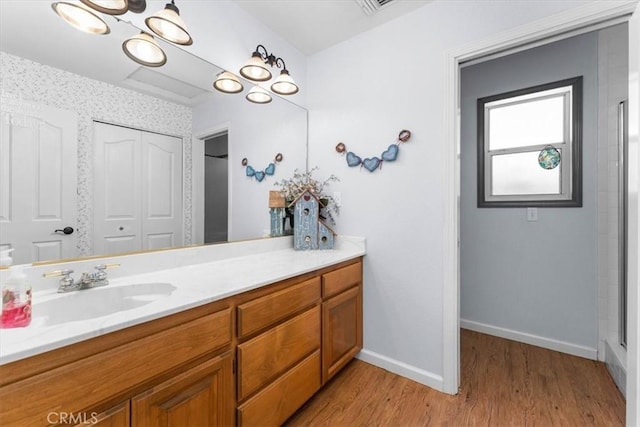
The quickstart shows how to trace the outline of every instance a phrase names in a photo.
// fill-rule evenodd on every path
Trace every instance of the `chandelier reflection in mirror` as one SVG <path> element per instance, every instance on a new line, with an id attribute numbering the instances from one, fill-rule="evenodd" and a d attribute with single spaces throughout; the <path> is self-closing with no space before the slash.
<path id="1" fill-rule="evenodd" d="M 260 44 L 256 48 L 251 57 L 240 69 L 240 75 L 245 78 L 256 83 L 265 82 L 272 78 L 271 67 L 275 66 L 281 70 L 280 74 L 273 82 L 270 87 L 271 91 L 280 95 L 292 95 L 298 92 L 299 88 L 291 77 L 284 60 L 267 51 L 265 47 Z M 243 87 L 238 77 L 227 71 L 219 74 L 213 86 L 218 90 L 225 93 L 237 93 L 242 91 Z M 259 85 L 255 85 L 246 96 L 246 99 L 254 103 L 263 104 L 271 102 L 272 98 L 268 91 Z"/>
<path id="2" fill-rule="evenodd" d="M 78 2 L 53 2 L 52 9 L 69 24 L 82 31 L 94 34 L 108 34 L 110 30 L 107 24 L 100 15 L 102 13 L 115 16 L 125 14 L 126 12 L 141 13 L 146 10 L 146 0 L 82 0 Z M 180 14 L 174 0 L 166 4 L 164 9 L 146 18 L 145 23 L 151 32 L 169 42 L 181 45 L 191 45 L 193 41 Z M 141 30 L 140 33 L 124 41 L 122 45 L 123 52 L 131 59 L 142 65 L 150 67 L 158 67 L 164 65 L 167 60 L 167 56 L 151 34 Z"/>

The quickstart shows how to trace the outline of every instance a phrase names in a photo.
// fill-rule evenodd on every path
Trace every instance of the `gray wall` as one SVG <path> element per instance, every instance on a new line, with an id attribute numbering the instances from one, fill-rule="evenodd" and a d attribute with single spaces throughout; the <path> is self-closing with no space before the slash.
<path id="1" fill-rule="evenodd" d="M 598 38 L 595 32 L 464 68 L 461 75 L 461 320 L 463 326 L 469 322 L 490 328 L 503 328 L 517 334 L 530 334 L 545 339 L 561 341 L 569 346 L 592 349 L 594 353 L 598 343 L 597 274 L 597 183 L 596 170 L 598 106 Z M 538 222 L 527 222 L 525 208 L 477 208 L 476 171 L 476 102 L 477 98 L 572 77 L 583 75 L 583 208 L 538 208 Z"/>

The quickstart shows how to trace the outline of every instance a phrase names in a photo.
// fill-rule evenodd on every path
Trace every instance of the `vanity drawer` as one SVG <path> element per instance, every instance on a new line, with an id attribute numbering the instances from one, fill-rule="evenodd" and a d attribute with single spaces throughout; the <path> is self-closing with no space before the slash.
<path id="1" fill-rule="evenodd" d="M 268 331 L 238 346 L 238 398 L 240 401 L 265 385 L 320 347 L 321 338 L 320 331 L 320 306 L 319 305 Z"/>
<path id="2" fill-rule="evenodd" d="M 75 413 L 111 398 L 119 393 L 131 389 L 187 362 L 195 359 L 231 343 L 231 309 L 228 308 L 171 328 L 133 341 L 42 373 L 0 388 L 0 401 L 3 409 L 0 425 L 45 425 L 48 413 L 63 411 L 69 413 Z M 25 398 L 28 402 L 28 411 L 24 410 Z M 69 351 L 73 351 L 73 346 L 69 346 Z"/>
<path id="3" fill-rule="evenodd" d="M 322 276 L 322 296 L 325 298 L 335 295 L 351 287 L 356 285 L 362 281 L 362 262 L 358 262 L 328 273 L 327 273 Z"/>
<path id="4" fill-rule="evenodd" d="M 237 308 L 238 330 L 238 338 L 242 339 L 279 321 L 297 312 L 318 302 L 320 298 L 320 277 L 315 277 L 277 292 L 261 297 L 240 305 Z"/>
<path id="5" fill-rule="evenodd" d="M 307 401 L 320 387 L 320 351 L 318 350 L 297 365 L 276 381 L 267 387 L 238 408 L 238 425 L 243 426 L 259 426 L 264 427 L 279 426 Z"/>

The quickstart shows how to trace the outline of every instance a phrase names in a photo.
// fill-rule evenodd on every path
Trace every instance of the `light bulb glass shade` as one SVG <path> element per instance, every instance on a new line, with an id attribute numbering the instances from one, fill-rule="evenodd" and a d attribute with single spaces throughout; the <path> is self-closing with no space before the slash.
<path id="1" fill-rule="evenodd" d="M 238 93 L 243 90 L 243 86 L 238 77 L 227 71 L 225 71 L 219 75 L 213 85 L 215 89 L 216 89 L 224 93 Z"/>
<path id="2" fill-rule="evenodd" d="M 89 7 L 93 9 L 106 14 L 115 15 L 122 15 L 128 11 L 128 0 L 79 0 L 84 4 Z"/>
<path id="3" fill-rule="evenodd" d="M 145 19 L 145 22 L 149 29 L 159 36 L 171 42 L 181 45 L 191 45 L 193 41 L 186 28 L 184 21 L 179 14 L 178 8 L 174 4 L 170 3 L 164 7 L 166 8 Z"/>
<path id="4" fill-rule="evenodd" d="M 54 2 L 51 6 L 55 13 L 59 15 L 64 20 L 78 30 L 92 34 L 106 34 L 110 33 L 110 29 L 105 21 L 93 11 L 87 7 L 79 3 L 61 2 Z"/>
<path id="5" fill-rule="evenodd" d="M 122 45 L 123 50 L 128 57 L 134 61 L 140 64 L 151 67 L 158 67 L 163 65 L 167 62 L 167 58 L 164 52 L 151 35 L 141 32 L 140 34 L 136 35 L 125 41 Z"/>
<path id="6" fill-rule="evenodd" d="M 247 100 L 253 103 L 260 104 L 265 104 L 271 102 L 272 98 L 270 94 L 264 89 L 258 86 L 254 86 L 249 92 L 246 96 Z"/>
<path id="7" fill-rule="evenodd" d="M 280 95 L 291 95 L 296 93 L 299 91 L 298 87 L 290 76 L 288 71 L 284 68 L 281 73 L 274 82 L 271 86 L 271 90 L 276 93 Z"/>
<path id="8" fill-rule="evenodd" d="M 245 64 L 240 70 L 240 74 L 244 77 L 250 80 L 259 82 L 266 81 L 271 79 L 272 75 L 270 71 L 267 67 L 264 61 L 258 52 L 254 52 L 252 56 Z"/>

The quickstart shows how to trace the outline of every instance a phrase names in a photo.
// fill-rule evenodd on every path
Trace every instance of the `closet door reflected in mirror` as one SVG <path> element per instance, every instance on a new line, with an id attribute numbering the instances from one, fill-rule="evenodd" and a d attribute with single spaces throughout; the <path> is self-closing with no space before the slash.
<path id="1" fill-rule="evenodd" d="M 182 191 L 183 161 L 183 150 L 181 138 L 103 123 L 94 122 L 94 224 L 93 253 L 97 254 L 125 252 L 172 247 L 183 244 Z"/>

